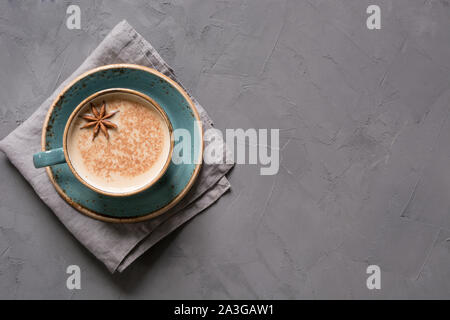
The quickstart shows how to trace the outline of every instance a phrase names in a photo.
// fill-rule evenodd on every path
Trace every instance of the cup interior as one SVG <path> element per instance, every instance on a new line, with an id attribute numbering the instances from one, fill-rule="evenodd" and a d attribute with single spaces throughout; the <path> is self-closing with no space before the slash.
<path id="1" fill-rule="evenodd" d="M 134 90 L 117 88 L 104 90 L 96 93 L 86 99 L 77 106 L 69 118 L 64 133 L 64 141 L 63 146 L 67 163 L 74 175 L 84 184 L 91 189 L 99 193 L 110 196 L 129 196 L 140 192 L 148 188 L 161 178 L 169 166 L 173 149 L 172 125 L 163 109 L 151 98 Z"/>

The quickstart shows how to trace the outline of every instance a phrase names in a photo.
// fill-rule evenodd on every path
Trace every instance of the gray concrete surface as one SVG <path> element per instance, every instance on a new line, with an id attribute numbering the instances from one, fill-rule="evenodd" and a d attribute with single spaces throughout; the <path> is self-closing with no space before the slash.
<path id="1" fill-rule="evenodd" d="M 282 165 L 277 176 L 260 176 L 258 166 L 238 165 L 230 176 L 233 190 L 212 207 L 153 248 L 122 274 L 112 275 L 68 233 L 4 156 L 0 157 L 0 298 L 122 298 L 344 298 L 450 298 L 450 53 L 450 6 L 447 0 L 396 0 L 180 1 L 69 1 L 80 5 L 82 12 L 82 30 L 68 30 L 65 25 L 67 1 L 9 1 L 0 2 L 0 139 L 24 121 L 58 84 L 70 74 L 117 22 L 125 18 L 156 47 L 173 68 L 186 87 L 194 94 L 215 120 L 217 128 L 281 128 Z M 82 290 L 66 290 L 66 266 L 78 264 L 82 271 Z M 369 3 L 381 6 L 382 30 L 368 30 L 365 25 Z M 366 267 L 372 263 L 381 267 L 381 290 L 368 290 L 366 286 Z"/>

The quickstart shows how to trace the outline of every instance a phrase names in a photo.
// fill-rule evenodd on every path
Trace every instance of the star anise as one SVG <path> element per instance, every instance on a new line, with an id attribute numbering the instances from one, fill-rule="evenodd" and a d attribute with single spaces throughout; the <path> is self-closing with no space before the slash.
<path id="1" fill-rule="evenodd" d="M 109 139 L 108 128 L 117 128 L 117 125 L 105 119 L 108 119 L 115 115 L 118 111 L 118 110 L 110 113 L 106 113 L 106 104 L 104 100 L 101 108 L 99 112 L 97 108 L 92 102 L 90 105 L 92 114 L 81 115 L 81 117 L 89 122 L 82 126 L 81 129 L 92 127 L 94 127 L 93 134 L 93 141 L 99 132 L 101 130 L 107 139 Z"/>

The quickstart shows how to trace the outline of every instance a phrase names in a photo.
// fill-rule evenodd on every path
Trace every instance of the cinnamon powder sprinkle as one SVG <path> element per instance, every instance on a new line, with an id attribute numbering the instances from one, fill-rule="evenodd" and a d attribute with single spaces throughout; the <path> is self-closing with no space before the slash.
<path id="1" fill-rule="evenodd" d="M 90 138 L 92 134 L 90 131 L 84 131 L 80 133 L 80 137 L 77 142 L 77 146 L 85 165 L 90 172 L 99 177 L 111 180 L 112 175 L 118 175 L 122 177 L 134 177 L 144 173 L 150 169 L 158 159 L 163 151 L 165 137 L 162 125 L 162 120 L 150 110 L 146 107 L 136 102 L 127 100 L 113 99 L 107 103 L 111 111 L 120 110 L 115 118 L 118 128 L 112 132 L 108 140 L 104 136 L 100 136 L 92 142 Z"/>

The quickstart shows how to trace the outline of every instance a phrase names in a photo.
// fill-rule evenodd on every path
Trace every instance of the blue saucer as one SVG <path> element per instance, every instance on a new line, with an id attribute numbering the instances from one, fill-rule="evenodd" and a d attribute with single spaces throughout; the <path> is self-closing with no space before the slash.
<path id="1" fill-rule="evenodd" d="M 100 67 L 83 74 L 66 87 L 51 106 L 44 123 L 42 139 L 42 151 L 49 150 L 62 147 L 64 130 L 67 120 L 74 109 L 85 99 L 96 92 L 111 88 L 124 88 L 136 90 L 150 97 L 164 109 L 174 129 L 182 128 L 188 130 L 192 139 L 191 150 L 192 159 L 191 163 L 171 164 L 161 179 L 151 187 L 141 193 L 126 197 L 112 197 L 99 194 L 83 185 L 72 173 L 66 163 L 47 167 L 47 171 L 51 180 L 59 194 L 72 206 L 83 213 L 97 219 L 110 222 L 137 222 L 152 218 L 166 212 L 182 199 L 192 186 L 199 172 L 203 153 L 203 138 L 200 118 L 194 105 L 186 93 L 176 82 L 155 70 L 143 66 L 124 64 L 117 64 Z"/>

